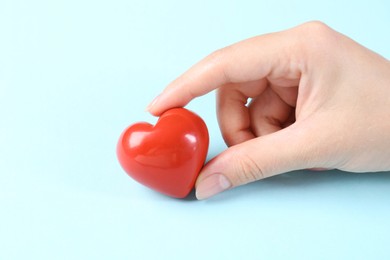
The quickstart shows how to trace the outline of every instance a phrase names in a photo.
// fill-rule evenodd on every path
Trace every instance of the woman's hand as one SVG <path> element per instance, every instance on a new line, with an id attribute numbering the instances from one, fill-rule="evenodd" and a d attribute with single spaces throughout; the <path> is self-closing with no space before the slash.
<path id="1" fill-rule="evenodd" d="M 382 171 L 390 170 L 390 62 L 384 58 L 319 22 L 310 22 L 285 31 L 251 38 L 214 52 L 194 66 L 168 86 L 163 92 L 147 109 L 153 114 L 158 115 L 170 108 L 184 106 L 194 98 L 217 89 L 217 107 L 218 119 L 222 134 L 229 148 L 209 162 L 202 170 L 196 185 L 198 199 L 207 198 L 229 188 L 289 171 L 310 168 L 333 168 L 353 172 Z"/>

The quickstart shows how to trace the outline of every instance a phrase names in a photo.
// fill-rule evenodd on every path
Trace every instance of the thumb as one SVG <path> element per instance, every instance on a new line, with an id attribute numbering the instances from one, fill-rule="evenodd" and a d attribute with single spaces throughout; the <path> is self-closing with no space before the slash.
<path id="1" fill-rule="evenodd" d="M 299 127 L 294 124 L 280 131 L 267 135 L 255 138 L 229 148 L 210 161 L 202 170 L 196 182 L 196 197 L 199 199 L 206 199 L 228 189 L 251 182 L 289 171 L 314 167 L 315 162 L 312 160 L 315 141 L 316 140 L 312 133 L 303 127 Z"/>

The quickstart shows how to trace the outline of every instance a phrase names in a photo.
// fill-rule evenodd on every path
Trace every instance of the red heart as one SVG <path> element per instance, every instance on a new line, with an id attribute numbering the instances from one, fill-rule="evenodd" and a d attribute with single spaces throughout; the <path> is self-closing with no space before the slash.
<path id="1" fill-rule="evenodd" d="M 199 173 L 204 164 L 207 153 L 209 141 L 208 131 L 204 122 L 199 116 L 188 110 L 183 108 L 174 108 L 163 113 L 155 126 L 144 122 L 133 124 L 124 131 L 120 137 L 117 147 L 117 154 L 119 162 L 128 175 L 140 183 L 150 188 L 170 196 L 180 198 L 186 197 L 192 189 Z"/>

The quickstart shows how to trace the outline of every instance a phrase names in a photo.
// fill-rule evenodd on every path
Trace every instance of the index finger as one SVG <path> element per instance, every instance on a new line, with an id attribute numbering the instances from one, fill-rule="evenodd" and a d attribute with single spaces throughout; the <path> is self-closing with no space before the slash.
<path id="1" fill-rule="evenodd" d="M 285 31 L 258 36 L 242 41 L 214 52 L 196 64 L 178 78 L 168 85 L 158 97 L 148 106 L 147 110 L 154 115 L 159 115 L 170 108 L 186 106 L 192 99 L 203 95 L 228 83 L 235 83 L 259 80 L 268 76 L 281 77 L 293 73 L 291 64 L 292 62 L 291 56 L 295 52 L 291 50 L 296 46 L 296 41 L 301 37 L 296 37 L 289 30 Z"/>

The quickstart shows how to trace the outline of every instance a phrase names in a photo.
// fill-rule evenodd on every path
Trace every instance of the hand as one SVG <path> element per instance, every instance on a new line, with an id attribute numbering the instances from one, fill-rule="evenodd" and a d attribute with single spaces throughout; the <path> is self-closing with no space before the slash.
<path id="1" fill-rule="evenodd" d="M 147 109 L 155 116 L 170 108 L 184 106 L 194 98 L 217 89 L 217 113 L 221 132 L 229 148 L 217 156 L 204 167 L 197 181 L 196 194 L 198 199 L 207 198 L 229 188 L 289 171 L 310 168 L 332 168 L 353 172 L 382 171 L 390 170 L 390 62 L 384 58 L 319 22 L 310 22 L 285 31 L 264 35 L 245 40 L 212 53 L 170 84 L 163 92 Z"/>

